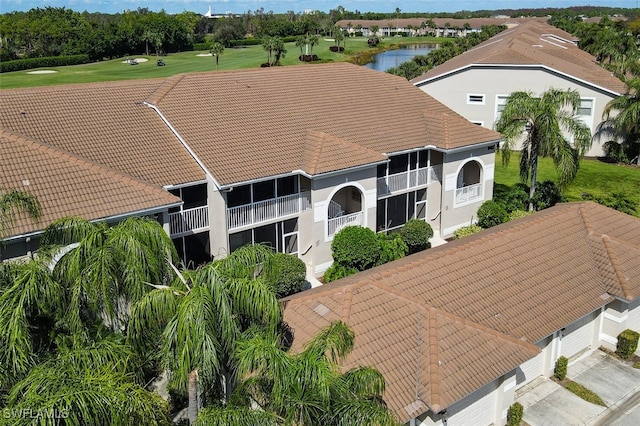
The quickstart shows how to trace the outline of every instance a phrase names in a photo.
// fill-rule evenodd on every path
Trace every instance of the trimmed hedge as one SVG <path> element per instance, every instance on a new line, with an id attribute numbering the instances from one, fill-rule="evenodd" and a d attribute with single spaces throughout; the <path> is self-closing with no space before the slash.
<path id="1" fill-rule="evenodd" d="M 566 357 L 562 356 L 557 359 L 554 370 L 554 375 L 557 379 L 561 381 L 562 380 L 566 377 L 568 364 L 568 360 Z"/>
<path id="2" fill-rule="evenodd" d="M 52 67 L 74 65 L 83 64 L 91 62 L 89 57 L 86 53 L 81 55 L 46 57 L 21 59 L 3 62 L 0 63 L 0 73 L 17 71 L 45 67 Z"/>
<path id="3" fill-rule="evenodd" d="M 434 234 L 432 227 L 424 221 L 419 219 L 411 219 L 401 228 L 400 233 L 402 239 L 406 244 L 408 248 L 408 254 L 416 253 L 427 249 L 431 247 L 429 240 Z"/>
<path id="4" fill-rule="evenodd" d="M 478 220 L 478 225 L 483 228 L 488 228 L 507 222 L 509 218 L 506 208 L 503 204 L 492 200 L 486 200 L 480 207 L 477 212 Z"/>
<path id="5" fill-rule="evenodd" d="M 348 269 L 354 269 L 361 271 L 371 268 L 377 263 L 380 256 L 380 246 L 378 238 L 375 232 L 368 228 L 357 226 L 346 226 L 335 235 L 331 245 L 332 252 L 334 260 Z"/>
<path id="6" fill-rule="evenodd" d="M 640 337 L 640 333 L 637 332 L 630 329 L 626 329 L 618 335 L 618 339 L 616 351 L 617 355 L 624 359 L 628 359 L 634 354 L 638 347 L 638 342 Z"/>
<path id="7" fill-rule="evenodd" d="M 271 263 L 271 267 L 266 278 L 267 283 L 279 299 L 286 296 L 300 292 L 303 288 L 306 278 L 306 267 L 303 261 L 296 256 L 284 253 L 275 253 Z"/>
<path id="8" fill-rule="evenodd" d="M 380 254 L 376 265 L 381 265 L 401 258 L 405 256 L 409 249 L 407 245 L 399 233 L 394 233 L 387 235 L 383 233 L 379 233 L 378 236 L 380 248 Z"/>
<path id="9" fill-rule="evenodd" d="M 524 407 L 518 402 L 514 402 L 509 408 L 507 412 L 507 426 L 516 426 L 520 425 L 523 417 Z"/>
<path id="10" fill-rule="evenodd" d="M 325 272 L 323 279 L 324 283 L 329 283 L 356 273 L 359 272 L 356 268 L 348 268 L 342 265 L 335 261 Z"/>

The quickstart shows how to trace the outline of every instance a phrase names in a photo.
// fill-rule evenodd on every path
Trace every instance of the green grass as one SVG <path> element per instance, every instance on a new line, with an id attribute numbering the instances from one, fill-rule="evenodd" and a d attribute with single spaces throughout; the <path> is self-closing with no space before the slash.
<path id="1" fill-rule="evenodd" d="M 80 65 L 45 68 L 58 72 L 50 74 L 28 74 L 28 70 L 0 74 L 0 88 L 4 89 L 76 83 L 82 83 L 162 77 L 189 72 L 216 71 L 215 59 L 210 56 L 197 56 L 209 52 L 203 51 L 189 51 L 162 56 L 167 66 L 160 67 L 156 65 L 157 56 L 131 55 L 130 58 L 145 58 L 149 61 L 133 65 L 124 62 L 125 58 Z M 314 46 L 313 53 L 319 57 L 319 62 L 341 62 L 350 61 L 362 64 L 368 62 L 367 58 L 378 52 L 395 48 L 402 44 L 422 44 L 439 42 L 433 37 L 394 38 L 382 39 L 378 48 L 373 49 L 368 47 L 366 37 L 347 38 L 345 53 L 333 53 L 328 48 L 336 43 L 320 38 L 318 45 Z M 249 46 L 240 48 L 227 48 L 220 56 L 218 70 L 257 68 L 267 61 L 267 52 L 260 46 Z M 290 65 L 299 64 L 300 49 L 293 43 L 285 43 L 287 52 L 280 65 Z"/>
<path id="2" fill-rule="evenodd" d="M 575 180 L 565 189 L 564 194 L 569 201 L 580 201 L 582 193 L 589 193 L 597 197 L 607 197 L 614 193 L 622 194 L 640 207 L 640 167 L 605 163 L 596 159 L 583 159 L 580 163 L 580 167 Z M 520 157 L 518 153 L 512 153 L 508 167 L 502 166 L 500 153 L 496 157 L 495 179 L 496 185 L 512 186 L 520 181 L 519 172 L 519 163 Z M 539 158 L 538 181 L 550 180 L 557 182 L 555 168 L 550 158 Z"/>
<path id="3" fill-rule="evenodd" d="M 591 403 L 602 406 L 606 407 L 606 405 L 599 395 L 580 384 L 569 380 L 567 384 L 566 382 L 565 388 L 584 400 Z"/>

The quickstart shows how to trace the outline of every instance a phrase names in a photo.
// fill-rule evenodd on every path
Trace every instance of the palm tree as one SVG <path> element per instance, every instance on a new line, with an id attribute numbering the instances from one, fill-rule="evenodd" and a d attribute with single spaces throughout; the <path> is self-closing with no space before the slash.
<path id="1" fill-rule="evenodd" d="M 11 190 L 5 191 L 0 188 L 0 239 L 2 238 L 8 226 L 12 224 L 14 220 L 16 211 L 25 211 L 28 215 L 37 220 L 41 217 L 41 207 L 37 199 L 31 194 L 27 192 L 15 190 Z"/>
<path id="2" fill-rule="evenodd" d="M 523 130 L 526 134 L 521 150 L 520 173 L 521 179 L 526 182 L 530 177 L 530 199 L 529 210 L 533 211 L 533 198 L 536 189 L 538 156 L 548 156 L 553 159 L 559 178 L 559 187 L 565 187 L 575 178 L 579 164 L 579 159 L 587 152 L 591 145 L 591 136 L 589 128 L 575 116 L 581 103 L 580 94 L 575 90 L 550 89 L 538 97 L 529 92 L 515 92 L 510 95 L 499 119 L 496 123 L 496 129 L 505 136 L 505 144 L 502 149 L 503 161 L 507 165 L 513 145 L 522 139 Z M 572 136 L 574 141 L 568 141 L 565 135 Z"/>
<path id="3" fill-rule="evenodd" d="M 284 351 L 276 336 L 249 330 L 245 335 L 246 339 L 239 342 L 237 352 L 238 374 L 243 380 L 234 395 L 236 401 L 253 401 L 260 410 L 273 414 L 283 423 L 301 426 L 322 424 L 331 425 L 396 425 L 397 421 L 386 407 L 382 398 L 384 391 L 384 378 L 376 369 L 369 367 L 359 367 L 342 374 L 339 370 L 339 363 L 353 350 L 354 334 L 345 323 L 338 321 L 321 331 L 298 355 Z"/>
<path id="4" fill-rule="evenodd" d="M 54 343 L 48 343 L 56 334 L 69 335 L 89 341 L 95 338 L 96 330 L 106 327 L 117 333 L 127 325 L 129 306 L 152 288 L 145 283 L 164 283 L 171 280 L 173 273 L 166 260 L 176 260 L 177 256 L 172 242 L 159 223 L 150 219 L 132 217 L 113 227 L 76 218 L 65 218 L 51 224 L 43 233 L 42 246 L 31 261 L 5 265 L 0 263 L 0 347 L 7 349 L 0 351 L 0 363 L 6 370 L 0 369 L 0 385 L 26 373 L 37 363 L 41 352 L 47 352 Z"/>
<path id="5" fill-rule="evenodd" d="M 605 107 L 603 115 L 605 121 L 601 127 L 603 129 L 608 129 L 612 136 L 617 139 L 621 139 L 628 150 L 632 150 L 634 145 L 640 146 L 640 77 L 637 77 L 627 82 L 627 93 L 612 100 Z M 640 155 L 632 151 L 637 157 L 637 163 L 640 164 Z"/>
<path id="6" fill-rule="evenodd" d="M 192 424 L 198 416 L 197 396 L 200 390 L 227 399 L 233 385 L 235 368 L 232 358 L 237 340 L 241 333 L 252 325 L 258 325 L 274 332 L 281 319 L 281 310 L 275 295 L 264 281 L 263 273 L 268 273 L 273 252 L 265 246 L 244 246 L 223 259 L 215 261 L 195 271 L 182 271 L 170 285 L 159 285 L 132 307 L 132 316 L 128 338 L 138 347 L 147 346 L 151 336 L 158 336 L 164 365 L 171 374 L 171 379 L 178 388 L 188 392 L 189 398 L 189 418 Z"/>
<path id="7" fill-rule="evenodd" d="M 272 57 L 273 51 L 275 47 L 275 37 L 268 36 L 263 38 L 262 43 L 262 47 L 266 50 L 268 54 L 268 58 L 267 63 L 270 66 L 272 63 L 271 59 Z"/>
<path id="8" fill-rule="evenodd" d="M 224 51 L 224 45 L 217 41 L 213 43 L 211 47 L 210 52 L 215 58 L 216 62 L 216 72 L 218 69 L 219 61 L 219 57 Z"/>
<path id="9" fill-rule="evenodd" d="M 120 424 L 171 425 L 167 404 L 159 395 L 144 389 L 144 377 L 140 374 L 141 368 L 135 353 L 118 339 L 108 338 L 95 343 L 84 345 L 74 342 L 68 345 L 62 343 L 55 354 L 29 371 L 27 375 L 10 389 L 5 408 L 17 412 L 28 410 L 35 414 L 37 409 L 42 416 L 38 424 L 57 425 L 62 417 L 65 424 Z M 15 417 L 11 424 L 33 425 L 31 416 Z M 45 414 L 54 414 L 49 418 Z"/>

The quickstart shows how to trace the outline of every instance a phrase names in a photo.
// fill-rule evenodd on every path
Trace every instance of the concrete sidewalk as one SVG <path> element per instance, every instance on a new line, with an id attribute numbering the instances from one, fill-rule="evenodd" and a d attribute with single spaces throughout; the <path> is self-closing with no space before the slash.
<path id="1" fill-rule="evenodd" d="M 599 350 L 598 349 L 569 366 L 567 377 L 598 394 L 608 406 L 602 407 L 583 400 L 548 378 L 541 377 L 519 390 L 517 401 L 524 406 L 524 419 L 530 426 L 593 425 L 610 425 L 627 426 L 640 424 L 640 370 L 635 369 Z"/>

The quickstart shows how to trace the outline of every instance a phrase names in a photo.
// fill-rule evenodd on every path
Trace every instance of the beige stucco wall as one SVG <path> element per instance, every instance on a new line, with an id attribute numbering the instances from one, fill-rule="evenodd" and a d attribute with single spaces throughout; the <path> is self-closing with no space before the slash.
<path id="1" fill-rule="evenodd" d="M 451 153 L 445 153 L 443 168 L 443 187 L 441 207 L 441 236 L 445 238 L 452 236 L 453 232 L 460 227 L 467 226 L 477 221 L 477 210 L 484 201 L 492 199 L 495 164 L 495 150 L 489 150 L 487 145 L 469 150 Z M 456 204 L 455 199 L 457 177 L 464 165 L 470 161 L 477 161 L 481 167 L 481 174 L 482 192 L 480 198 L 472 202 L 461 204 Z"/>
<path id="2" fill-rule="evenodd" d="M 209 214 L 210 236 L 210 245 L 211 253 L 214 258 L 224 257 L 229 253 L 228 236 L 226 220 L 226 201 L 225 194 L 219 191 L 211 180 L 208 184 L 208 198 Z"/>
<path id="3" fill-rule="evenodd" d="M 313 236 L 313 246 L 310 251 L 314 273 L 320 277 L 333 261 L 331 254 L 331 239 L 327 234 L 328 205 L 333 196 L 341 189 L 348 186 L 357 187 L 361 194 L 362 208 L 364 216 L 365 226 L 375 231 L 376 221 L 376 165 L 362 169 L 314 178 L 311 183 L 312 187 L 312 193 L 311 197 L 313 213 L 313 222 L 310 229 Z"/>
<path id="4" fill-rule="evenodd" d="M 564 89 L 575 89 L 579 91 L 582 98 L 594 99 L 592 116 L 584 119 L 594 134 L 597 126 L 602 120 L 602 116 L 605 105 L 616 96 L 597 91 L 592 87 L 544 70 L 505 68 L 496 69 L 469 69 L 420 86 L 421 89 L 472 122 L 481 123 L 484 127 L 493 128 L 497 115 L 496 96 L 506 96 L 515 91 L 530 91 L 538 95 L 551 88 Z M 603 154 L 601 145 L 607 140 L 594 140 L 592 147 L 586 156 L 599 156 Z M 466 103 L 469 94 L 478 95 L 484 95 L 485 101 L 483 105 Z"/>

